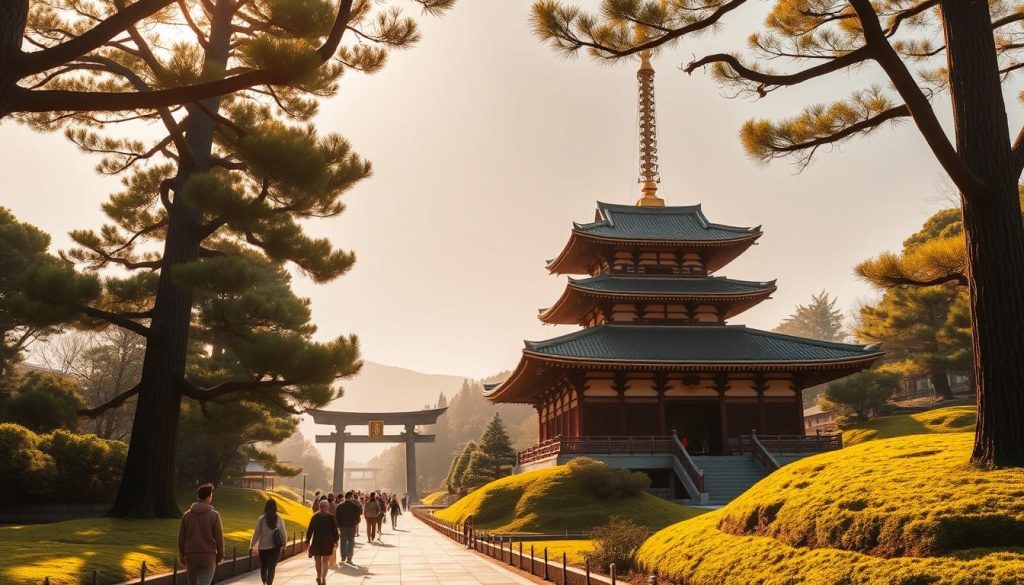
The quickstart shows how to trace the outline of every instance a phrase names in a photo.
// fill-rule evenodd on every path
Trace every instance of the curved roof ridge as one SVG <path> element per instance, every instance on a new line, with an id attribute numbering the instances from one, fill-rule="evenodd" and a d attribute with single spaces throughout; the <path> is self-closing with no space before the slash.
<path id="1" fill-rule="evenodd" d="M 754 334 L 769 337 L 781 338 L 816 345 L 838 349 L 858 348 L 863 350 L 874 346 L 880 349 L 881 344 L 859 344 L 842 342 L 828 341 L 765 330 L 752 328 L 747 329 Z"/>

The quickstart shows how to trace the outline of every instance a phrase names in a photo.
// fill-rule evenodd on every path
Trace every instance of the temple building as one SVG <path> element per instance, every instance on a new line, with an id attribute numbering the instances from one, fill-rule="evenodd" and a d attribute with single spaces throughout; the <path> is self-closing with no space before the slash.
<path id="1" fill-rule="evenodd" d="M 776 291 L 776 281 L 737 280 L 715 275 L 763 236 L 760 227 L 741 227 L 710 222 L 699 205 L 667 206 L 657 192 L 659 183 L 654 110 L 654 71 L 645 53 L 640 68 L 640 150 L 642 195 L 634 206 L 598 202 L 594 222 L 574 224 L 564 249 L 546 265 L 551 274 L 570 275 L 562 296 L 538 316 L 544 323 L 578 325 L 580 330 L 545 341 L 527 342 L 520 363 L 505 382 L 485 388 L 486 397 L 495 402 L 532 404 L 538 412 L 539 445 L 520 454 L 520 469 L 559 463 L 578 455 L 658 453 L 674 451 L 672 443 L 686 446 L 675 467 L 691 497 L 701 491 L 699 463 L 688 455 L 725 455 L 745 452 L 744 436 L 804 436 L 802 389 L 863 370 L 882 355 L 877 347 L 817 341 L 749 328 L 729 322 Z M 656 469 L 660 464 L 628 457 L 616 461 L 621 467 Z M 678 492 L 675 479 L 668 471 L 662 487 Z"/>

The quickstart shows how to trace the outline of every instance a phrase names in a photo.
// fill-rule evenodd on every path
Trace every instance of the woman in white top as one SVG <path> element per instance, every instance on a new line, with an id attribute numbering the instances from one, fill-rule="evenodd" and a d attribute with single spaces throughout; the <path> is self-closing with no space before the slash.
<path id="1" fill-rule="evenodd" d="M 265 504 L 264 513 L 258 520 L 251 540 L 250 553 L 258 552 L 260 563 L 261 580 L 264 585 L 272 585 L 277 564 L 280 558 L 282 548 L 288 539 L 283 518 L 279 515 L 275 499 L 270 499 Z"/>

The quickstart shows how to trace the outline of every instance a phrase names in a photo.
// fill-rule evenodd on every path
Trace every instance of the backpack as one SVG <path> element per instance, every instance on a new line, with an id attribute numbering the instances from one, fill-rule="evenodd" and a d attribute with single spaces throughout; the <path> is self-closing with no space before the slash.
<path id="1" fill-rule="evenodd" d="M 278 518 L 278 526 L 274 529 L 273 538 L 273 542 L 275 547 L 284 547 L 287 543 L 286 538 L 280 518 Z"/>

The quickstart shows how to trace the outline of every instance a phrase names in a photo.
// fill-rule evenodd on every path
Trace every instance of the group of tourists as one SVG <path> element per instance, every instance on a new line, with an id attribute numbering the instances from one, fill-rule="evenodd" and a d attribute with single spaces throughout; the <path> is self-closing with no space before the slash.
<path id="1" fill-rule="evenodd" d="M 312 504 L 314 514 L 307 529 L 305 539 L 308 545 L 309 556 L 314 559 L 317 577 L 317 585 L 325 585 L 329 569 L 337 566 L 339 553 L 341 562 L 353 564 L 355 540 L 359 535 L 360 516 L 365 518 L 368 543 L 380 540 L 386 516 L 390 515 L 392 529 L 397 530 L 397 520 L 407 500 L 404 496 L 400 501 L 397 495 L 380 492 L 363 493 L 348 490 L 343 497 L 329 493 L 325 495 L 317 491 Z"/>
<path id="2" fill-rule="evenodd" d="M 339 556 L 342 563 L 352 563 L 356 538 L 359 534 L 360 519 L 365 517 L 368 542 L 379 541 L 386 517 L 390 516 L 392 530 L 397 530 L 397 521 L 408 503 L 407 497 L 378 491 L 367 493 L 351 491 L 337 497 L 332 494 L 322 494 L 317 491 L 312 506 L 314 513 L 308 526 L 305 537 L 310 557 L 314 558 L 318 585 L 325 585 L 328 569 L 337 566 Z M 186 570 L 188 585 L 211 585 L 218 565 L 224 558 L 224 536 L 220 515 L 212 506 L 214 485 L 204 483 L 196 489 L 196 500 L 183 516 L 180 524 L 178 538 L 178 556 Z M 258 518 L 250 543 L 250 553 L 259 556 L 261 580 L 264 585 L 273 585 L 276 567 L 288 538 L 284 520 L 279 513 L 276 500 L 270 497 L 265 504 L 263 514 Z"/>

